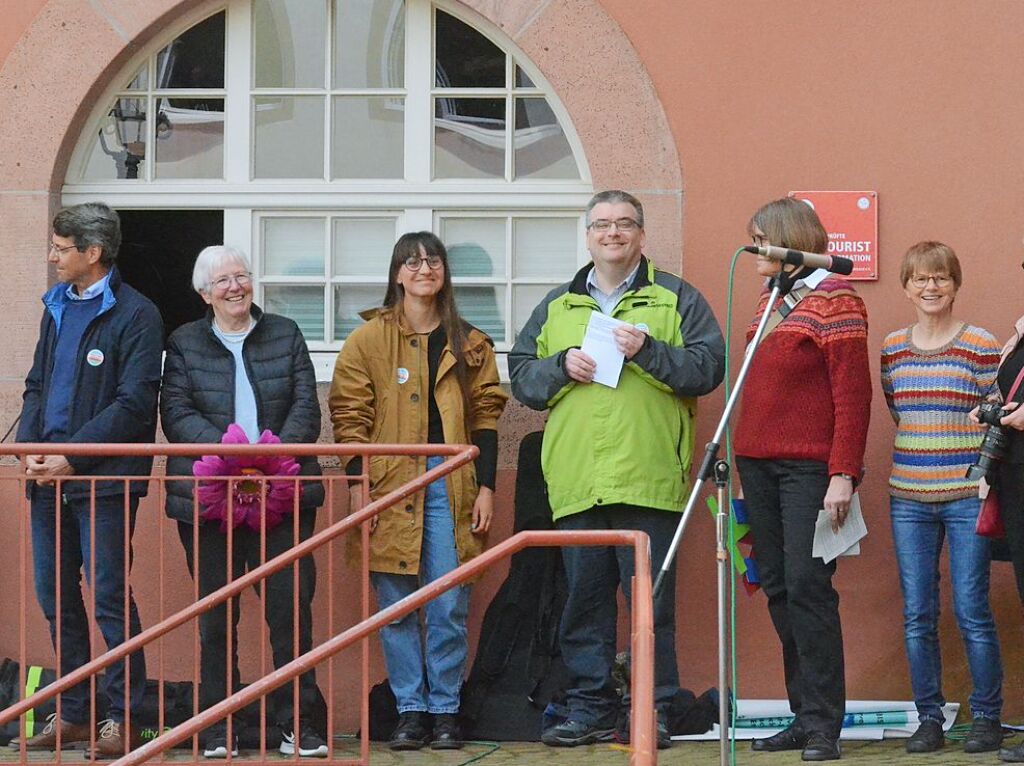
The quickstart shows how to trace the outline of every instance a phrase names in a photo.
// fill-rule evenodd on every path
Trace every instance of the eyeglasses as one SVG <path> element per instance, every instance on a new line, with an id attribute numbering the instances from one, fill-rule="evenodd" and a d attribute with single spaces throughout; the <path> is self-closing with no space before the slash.
<path id="1" fill-rule="evenodd" d="M 937 288 L 943 288 L 947 287 L 953 282 L 953 278 L 947 275 L 914 275 L 909 280 L 912 285 L 917 288 L 925 288 L 930 281 L 934 281 Z"/>
<path id="2" fill-rule="evenodd" d="M 252 280 L 252 273 L 245 272 L 243 273 L 221 277 L 211 282 L 211 286 L 223 291 L 229 289 L 232 283 L 236 284 L 240 287 L 244 287 L 250 284 Z"/>
<path id="3" fill-rule="evenodd" d="M 51 241 L 48 245 L 48 249 L 47 252 L 48 254 L 56 252 L 56 253 L 61 254 L 73 249 L 79 249 L 78 246 L 73 244 L 68 246 L 62 247 Z"/>
<path id="4" fill-rule="evenodd" d="M 403 265 L 411 271 L 419 271 L 422 267 L 425 262 L 430 269 L 439 269 L 443 264 L 443 260 L 441 256 L 437 255 L 428 255 L 426 256 L 410 256 L 404 260 Z"/>
<path id="5" fill-rule="evenodd" d="M 640 228 L 640 224 L 635 219 L 629 218 L 620 218 L 615 220 L 602 219 L 598 219 L 589 223 L 586 228 L 601 232 L 605 232 L 610 230 L 613 224 L 618 231 L 623 231 L 630 232 Z"/>

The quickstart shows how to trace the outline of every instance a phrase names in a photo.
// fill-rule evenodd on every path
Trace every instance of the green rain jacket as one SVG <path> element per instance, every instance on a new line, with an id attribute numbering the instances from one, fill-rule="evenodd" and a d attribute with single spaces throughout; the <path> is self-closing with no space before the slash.
<path id="1" fill-rule="evenodd" d="M 613 317 L 641 327 L 649 336 L 641 350 L 623 368 L 617 388 L 573 382 L 564 370 L 566 350 L 581 345 L 591 313 L 600 308 L 587 291 L 586 282 L 592 263 L 583 268 L 572 281 L 551 291 L 534 311 L 518 337 L 509 357 L 512 392 L 517 399 L 535 410 L 551 409 L 543 440 L 542 464 L 555 520 L 597 506 L 621 503 L 675 512 L 682 511 L 689 482 L 688 475 L 693 451 L 696 398 L 717 388 L 724 374 L 724 343 L 719 325 L 704 297 L 683 279 L 657 269 L 643 256 L 635 278 L 612 312 Z"/>

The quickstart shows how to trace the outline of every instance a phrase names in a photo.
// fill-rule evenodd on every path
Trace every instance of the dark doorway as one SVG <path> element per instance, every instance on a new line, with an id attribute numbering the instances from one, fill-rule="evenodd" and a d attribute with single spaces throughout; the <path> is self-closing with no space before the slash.
<path id="1" fill-rule="evenodd" d="M 117 262 L 124 280 L 152 300 L 160 310 L 167 335 L 179 326 L 203 316 L 206 305 L 192 287 L 192 270 L 197 255 L 205 246 L 223 244 L 223 210 L 119 210 L 122 227 L 122 244 Z"/>

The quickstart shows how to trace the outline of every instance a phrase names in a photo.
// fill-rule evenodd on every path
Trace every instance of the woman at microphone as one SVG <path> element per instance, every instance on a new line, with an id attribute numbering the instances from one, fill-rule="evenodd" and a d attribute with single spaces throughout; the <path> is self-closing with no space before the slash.
<path id="1" fill-rule="evenodd" d="M 955 252 L 944 243 L 925 241 L 908 249 L 900 268 L 900 281 L 918 316 L 915 324 L 887 335 L 881 353 L 881 381 L 886 400 L 897 426 L 889 485 L 892 530 L 904 601 L 904 635 L 912 685 L 920 726 L 905 744 L 908 753 L 933 752 L 944 745 L 938 618 L 939 562 L 944 538 L 949 537 L 949 563 L 955 615 L 963 640 L 973 685 L 969 701 L 973 722 L 963 745 L 966 753 L 997 750 L 1001 742 L 1002 668 L 998 638 L 989 601 L 990 540 L 974 533 L 980 508 L 977 480 L 966 479 L 967 468 L 975 461 L 982 438 L 981 427 L 969 419 L 970 410 L 988 394 L 996 379 L 1000 346 L 988 331 L 956 319 L 952 309 L 963 275 Z"/>
<path id="2" fill-rule="evenodd" d="M 777 735 L 752 741 L 754 751 L 801 750 L 805 762 L 840 759 L 839 735 L 845 710 L 843 646 L 837 595 L 831 580 L 837 564 L 811 556 L 815 525 L 820 510 L 828 511 L 834 529 L 845 523 L 856 484 L 861 478 L 870 411 L 871 387 L 867 346 L 867 319 L 864 304 L 849 284 L 822 269 L 788 265 L 759 255 L 756 272 L 767 280 L 780 275 L 793 286 L 787 301 L 770 306 L 767 281 L 746 337 L 748 344 L 765 310 L 773 313 L 766 334 L 751 363 L 734 440 L 734 449 L 754 541 L 756 559 L 771 618 L 781 643 L 787 693 L 795 721 Z M 747 229 L 756 246 L 776 246 L 813 253 L 825 253 L 829 237 L 813 209 L 802 201 L 786 197 L 764 205 L 750 219 Z"/>

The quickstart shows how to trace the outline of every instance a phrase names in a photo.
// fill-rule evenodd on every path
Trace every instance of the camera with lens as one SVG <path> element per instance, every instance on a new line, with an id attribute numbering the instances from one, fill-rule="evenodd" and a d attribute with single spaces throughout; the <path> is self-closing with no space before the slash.
<path id="1" fill-rule="evenodd" d="M 1002 409 L 998 403 L 992 402 L 985 402 L 980 405 L 977 415 L 979 422 L 989 425 L 980 447 L 977 461 L 967 469 L 966 478 L 976 481 L 984 477 L 990 477 L 992 469 L 998 461 L 1002 460 L 1005 455 L 1009 438 L 1005 427 L 1000 424 L 1000 419 L 1008 415 L 1009 411 Z"/>

